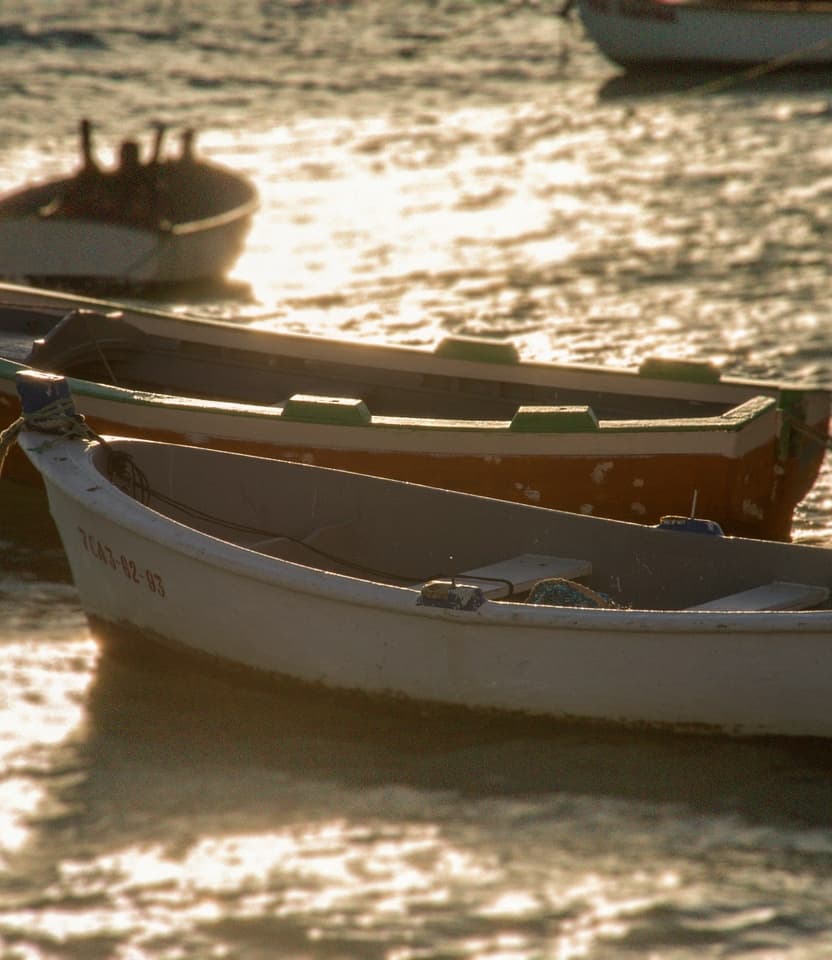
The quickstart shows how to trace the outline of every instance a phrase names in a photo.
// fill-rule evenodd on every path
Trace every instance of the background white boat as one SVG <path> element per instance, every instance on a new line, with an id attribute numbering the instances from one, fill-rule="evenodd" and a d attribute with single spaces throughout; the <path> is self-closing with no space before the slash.
<path id="1" fill-rule="evenodd" d="M 675 64 L 751 65 L 772 61 L 785 66 L 818 66 L 832 63 L 832 5 L 828 2 L 801 2 L 797 0 L 577 0 L 578 11 L 587 33 L 609 59 L 624 66 Z"/>
<path id="2" fill-rule="evenodd" d="M 585 720 L 750 734 L 832 736 L 832 610 L 826 608 L 832 581 L 832 551 L 823 548 L 675 532 L 558 512 L 361 475 L 192 447 L 110 438 L 103 444 L 83 435 L 85 428 L 55 411 L 71 414 L 66 380 L 32 373 L 21 375 L 24 408 L 34 418 L 48 405 L 50 422 L 20 433 L 19 443 L 44 478 L 50 504 L 86 614 L 104 631 L 155 639 L 251 669 L 329 687 L 452 705 Z"/>
<path id="3" fill-rule="evenodd" d="M 0 198 L 0 275 L 10 278 L 112 282 L 124 286 L 190 282 L 222 277 L 238 258 L 259 202 L 255 185 L 245 176 L 192 155 L 189 135 L 181 154 L 168 159 L 156 151 L 146 162 L 139 162 L 128 148 L 128 160 L 112 170 L 103 170 L 91 161 L 74 175 L 22 187 Z"/>

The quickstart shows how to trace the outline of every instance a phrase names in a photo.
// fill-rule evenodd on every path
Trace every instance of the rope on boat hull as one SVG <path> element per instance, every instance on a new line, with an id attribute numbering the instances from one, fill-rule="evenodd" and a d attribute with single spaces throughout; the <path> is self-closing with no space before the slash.
<path id="1" fill-rule="evenodd" d="M 8 453 L 17 440 L 18 436 L 22 430 L 30 430 L 59 437 L 77 436 L 89 439 L 102 439 L 85 423 L 83 415 L 76 414 L 71 397 L 60 394 L 48 404 L 36 410 L 25 413 L 0 433 L 0 477 Z"/>

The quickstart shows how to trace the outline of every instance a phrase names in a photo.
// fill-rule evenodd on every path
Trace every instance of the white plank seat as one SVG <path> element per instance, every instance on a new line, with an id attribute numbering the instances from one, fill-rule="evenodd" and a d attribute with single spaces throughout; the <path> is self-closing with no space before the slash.
<path id="1" fill-rule="evenodd" d="M 456 584 L 478 586 L 486 598 L 494 600 L 526 592 L 540 579 L 551 578 L 575 579 L 592 573 L 592 565 L 590 561 L 581 559 L 556 557 L 536 554 L 524 554 L 456 574 Z"/>
<path id="2" fill-rule="evenodd" d="M 830 591 L 827 587 L 784 581 L 772 581 L 772 582 L 686 608 L 690 611 L 751 611 L 808 609 L 821 603 L 828 599 Z"/>

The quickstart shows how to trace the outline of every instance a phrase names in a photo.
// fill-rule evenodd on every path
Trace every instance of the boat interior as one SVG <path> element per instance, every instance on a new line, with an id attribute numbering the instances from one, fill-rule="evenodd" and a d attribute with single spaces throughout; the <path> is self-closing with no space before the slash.
<path id="1" fill-rule="evenodd" d="M 68 177 L 24 188 L 0 199 L 0 219 L 11 219 L 24 216 L 81 215 L 83 202 L 83 215 L 89 219 L 125 219 L 125 198 L 138 187 L 153 192 L 154 214 L 160 223 L 177 224 L 191 223 L 204 218 L 219 216 L 236 209 L 256 205 L 257 195 L 253 185 L 246 180 L 220 168 L 200 161 L 185 161 L 175 159 L 137 167 L 140 184 L 133 179 L 128 180 L 120 171 L 100 171 L 81 180 L 77 177 Z M 71 203 L 71 212 L 62 210 L 65 203 Z"/>
<path id="2" fill-rule="evenodd" d="M 125 388 L 215 400 L 281 406 L 295 394 L 363 400 L 370 415 L 431 419 L 497 421 L 511 420 L 521 405 L 581 406 L 589 408 L 591 418 L 608 421 L 665 420 L 683 417 L 717 417 L 734 407 L 729 402 L 684 399 L 670 395 L 652 396 L 630 392 L 623 377 L 621 393 L 566 387 L 554 382 L 544 385 L 495 377 L 485 380 L 424 370 L 402 370 L 361 361 L 367 355 L 346 348 L 324 359 L 280 352 L 280 335 L 266 332 L 249 348 L 230 348 L 196 336 L 191 340 L 146 334 L 119 312 L 108 313 L 82 309 L 55 316 L 55 311 L 0 305 L 0 356 L 54 373 Z"/>
<path id="3" fill-rule="evenodd" d="M 94 451 L 94 464 L 122 490 L 166 516 L 193 529 L 263 555 L 379 583 L 424 589 L 430 584 L 477 587 L 488 600 L 540 603 L 540 584 L 564 583 L 604 601 L 568 604 L 646 609 L 828 609 L 832 574 L 828 551 L 818 547 L 724 537 L 604 520 L 302 464 L 222 453 L 200 448 L 119 439 Z"/>

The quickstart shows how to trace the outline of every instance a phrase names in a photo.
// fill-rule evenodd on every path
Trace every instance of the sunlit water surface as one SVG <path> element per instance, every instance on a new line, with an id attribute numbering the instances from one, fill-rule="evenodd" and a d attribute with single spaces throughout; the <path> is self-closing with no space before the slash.
<path id="1" fill-rule="evenodd" d="M 96 120 L 99 155 L 107 160 L 121 136 L 149 134 L 152 120 L 199 127 L 202 153 L 252 175 L 263 203 L 229 284 L 155 301 L 163 308 L 351 339 L 429 344 L 448 332 L 511 336 L 525 356 L 628 366 L 652 354 L 709 358 L 735 373 L 829 384 L 832 220 L 832 100 L 821 77 L 772 77 L 702 89 L 708 78 L 625 80 L 596 54 L 577 22 L 554 17 L 557 4 L 436 0 L 294 3 L 215 0 L 108 4 L 5 0 L 0 10 L 3 110 L 0 119 L 0 189 L 65 170 L 76 162 L 75 128 L 82 112 Z M 664 737 L 441 716 L 242 685 L 168 658 L 102 653 L 86 627 L 40 493 L 2 481 L 0 490 L 0 955 L 12 958 L 492 958 L 498 960 L 597 958 L 823 958 L 832 956 L 832 766 L 827 745 Z M 829 474 L 825 471 L 796 518 L 795 537 L 824 541 L 832 535 Z"/>

